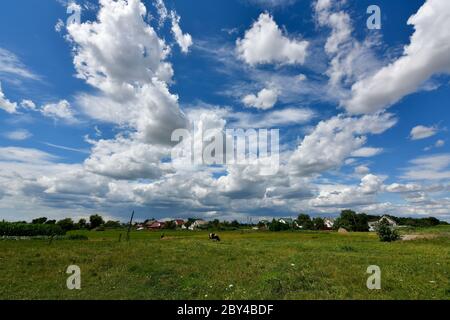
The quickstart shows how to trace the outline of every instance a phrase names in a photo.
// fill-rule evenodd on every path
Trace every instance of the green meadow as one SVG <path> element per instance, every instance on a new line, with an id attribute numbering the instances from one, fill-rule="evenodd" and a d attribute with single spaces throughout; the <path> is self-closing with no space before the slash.
<path id="1" fill-rule="evenodd" d="M 125 231 L 78 231 L 71 234 L 86 234 L 90 240 L 0 240 L 0 299 L 345 299 L 450 299 L 450 226 L 440 226 L 432 229 L 402 231 L 409 233 L 418 233 L 432 236 L 411 241 L 399 241 L 392 243 L 381 243 L 375 233 L 303 232 L 299 231 L 281 232 L 242 231 L 219 232 L 222 242 L 209 242 L 207 232 L 178 231 L 166 232 L 164 239 L 160 239 L 161 232 L 132 232 L 129 243 L 125 241 Z M 78 265 L 81 269 L 81 290 L 68 290 L 66 286 L 66 270 L 69 265 Z M 381 290 L 369 290 L 365 284 L 370 275 L 366 273 L 368 265 L 378 265 L 381 269 Z"/>

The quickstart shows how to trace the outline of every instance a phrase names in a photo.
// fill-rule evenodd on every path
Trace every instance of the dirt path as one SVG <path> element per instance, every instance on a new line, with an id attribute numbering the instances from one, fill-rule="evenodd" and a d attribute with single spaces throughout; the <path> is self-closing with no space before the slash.
<path id="1" fill-rule="evenodd" d="M 401 240 L 406 241 L 418 240 L 423 239 L 433 239 L 438 237 L 440 235 L 434 234 L 412 234 L 410 235 L 405 235 L 401 236 Z"/>

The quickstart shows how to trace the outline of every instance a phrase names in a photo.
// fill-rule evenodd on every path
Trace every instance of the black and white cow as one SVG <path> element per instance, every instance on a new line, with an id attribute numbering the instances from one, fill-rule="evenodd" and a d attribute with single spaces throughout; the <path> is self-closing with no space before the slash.
<path id="1" fill-rule="evenodd" d="M 215 241 L 220 241 L 220 237 L 214 233 L 210 233 L 209 235 L 209 239 Z"/>

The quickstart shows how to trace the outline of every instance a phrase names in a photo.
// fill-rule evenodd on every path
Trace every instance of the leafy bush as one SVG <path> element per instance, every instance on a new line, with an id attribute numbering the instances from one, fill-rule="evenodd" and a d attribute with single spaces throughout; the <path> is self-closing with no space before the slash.
<path id="1" fill-rule="evenodd" d="M 392 242 L 400 239 L 400 236 L 398 232 L 395 228 L 391 227 L 387 221 L 383 220 L 378 224 L 377 229 L 377 233 L 381 241 L 386 242 Z"/>
<path id="2" fill-rule="evenodd" d="M 56 225 L 38 224 L 15 223 L 5 222 L 0 222 L 0 236 L 45 236 L 64 235 L 65 231 L 60 227 Z"/>

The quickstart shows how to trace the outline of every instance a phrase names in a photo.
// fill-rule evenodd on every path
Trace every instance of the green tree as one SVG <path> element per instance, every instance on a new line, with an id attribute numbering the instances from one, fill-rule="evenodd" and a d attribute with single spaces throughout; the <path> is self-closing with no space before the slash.
<path id="1" fill-rule="evenodd" d="M 283 231 L 291 229 L 289 228 L 291 227 L 287 224 L 282 223 L 277 220 L 273 219 L 271 223 L 269 225 L 269 230 L 272 231 Z"/>
<path id="2" fill-rule="evenodd" d="M 68 218 L 60 220 L 56 223 L 62 230 L 67 231 L 74 230 L 75 228 L 75 226 L 73 221 L 71 218 Z"/>
<path id="3" fill-rule="evenodd" d="M 368 221 L 368 217 L 365 213 L 359 214 L 351 210 L 342 210 L 340 217 L 336 219 L 334 226 L 335 229 L 343 228 L 349 231 L 356 231 L 365 232 L 369 230 Z"/>
<path id="4" fill-rule="evenodd" d="M 163 229 L 167 229 L 174 230 L 176 229 L 176 225 L 175 221 L 166 221 L 164 225 Z"/>
<path id="5" fill-rule="evenodd" d="M 46 217 L 43 217 L 35 219 L 32 220 L 32 224 L 45 224 L 47 222 L 47 218 Z"/>
<path id="6" fill-rule="evenodd" d="M 305 214 L 299 214 L 298 218 L 297 219 L 297 224 L 304 230 L 310 230 L 314 229 L 314 225 L 309 215 Z"/>
<path id="7" fill-rule="evenodd" d="M 121 228 L 122 226 L 122 224 L 118 221 L 114 221 L 110 220 L 108 221 L 102 225 L 106 228 L 109 228 L 114 229 Z"/>
<path id="8" fill-rule="evenodd" d="M 87 227 L 87 223 L 86 219 L 81 218 L 80 220 L 79 218 L 78 224 L 80 229 L 86 229 Z"/>
<path id="9" fill-rule="evenodd" d="M 313 219 L 313 223 L 315 231 L 316 230 L 325 230 L 326 228 L 324 219 L 320 217 L 317 217 Z"/>
<path id="10" fill-rule="evenodd" d="M 209 222 L 208 227 L 209 229 L 218 230 L 220 229 L 221 224 L 219 220 L 218 219 L 214 219 L 214 220 Z"/>
<path id="11" fill-rule="evenodd" d="M 94 229 L 103 225 L 104 223 L 104 222 L 103 218 L 99 215 L 95 214 L 97 215 L 91 215 L 89 219 L 90 221 L 90 229 Z"/>
<path id="12" fill-rule="evenodd" d="M 234 228 L 238 228 L 240 227 L 240 223 L 236 220 L 234 220 L 231 222 L 231 226 Z"/>

